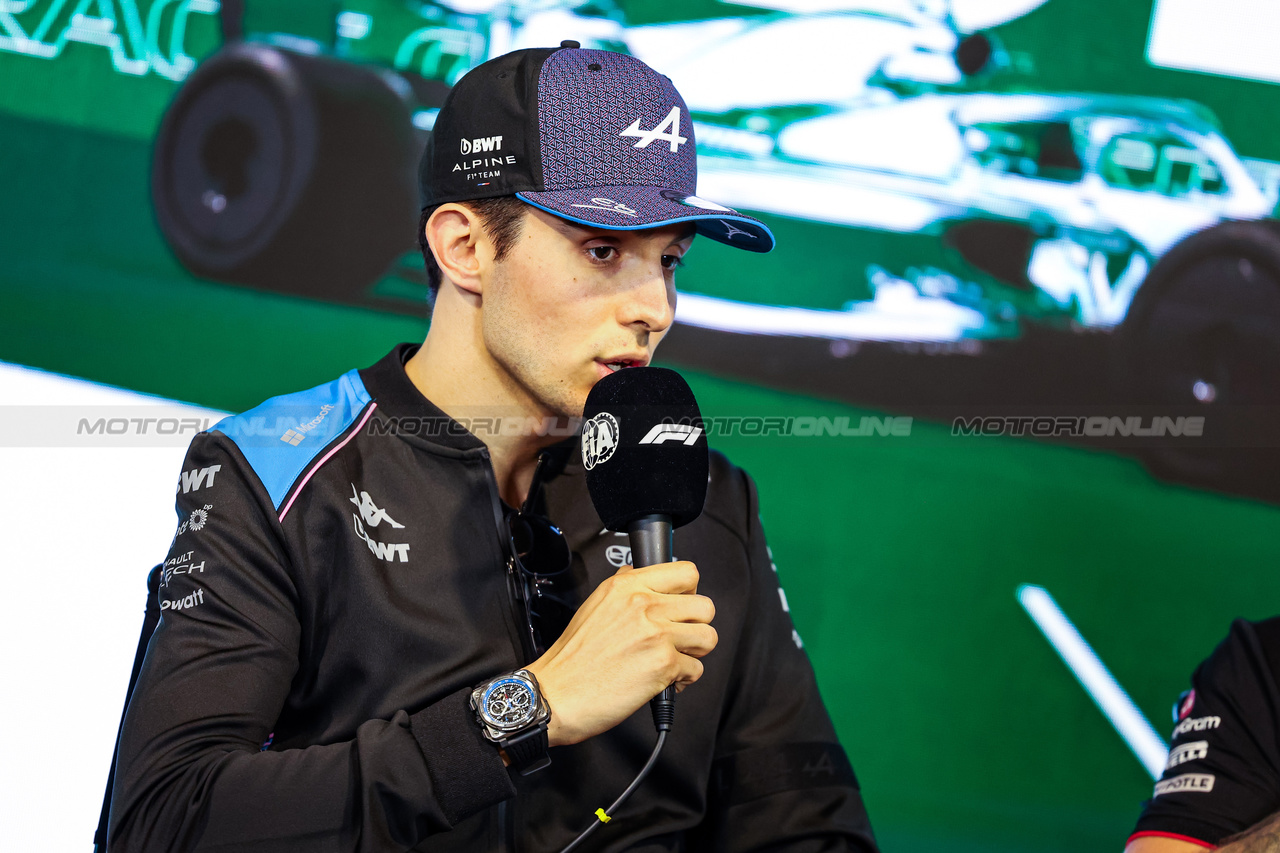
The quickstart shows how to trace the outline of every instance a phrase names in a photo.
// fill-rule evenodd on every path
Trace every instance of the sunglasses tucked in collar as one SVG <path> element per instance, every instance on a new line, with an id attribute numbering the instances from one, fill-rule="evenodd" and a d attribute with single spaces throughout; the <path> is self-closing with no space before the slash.
<path id="1" fill-rule="evenodd" d="M 571 552 L 564 534 L 545 517 L 534 513 L 552 455 L 544 450 L 540 455 L 526 499 L 518 511 L 506 511 L 505 518 L 509 534 L 507 569 L 509 595 L 529 661 L 540 658 L 560 635 L 576 611 L 577 603 L 572 589 Z"/>

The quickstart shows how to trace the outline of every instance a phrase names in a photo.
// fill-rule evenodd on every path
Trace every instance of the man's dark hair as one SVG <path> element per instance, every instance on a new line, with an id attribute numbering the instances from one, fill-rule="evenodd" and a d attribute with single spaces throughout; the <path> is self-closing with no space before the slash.
<path id="1" fill-rule="evenodd" d="M 486 234 L 494 245 L 496 260 L 503 260 L 513 246 L 519 235 L 524 214 L 529 207 L 512 195 L 493 198 L 464 201 L 459 203 L 476 213 Z M 431 305 L 434 305 L 442 279 L 441 271 L 426 239 L 425 228 L 430 217 L 442 205 L 434 205 L 422 210 L 418 230 L 418 238 L 429 281 Z"/>

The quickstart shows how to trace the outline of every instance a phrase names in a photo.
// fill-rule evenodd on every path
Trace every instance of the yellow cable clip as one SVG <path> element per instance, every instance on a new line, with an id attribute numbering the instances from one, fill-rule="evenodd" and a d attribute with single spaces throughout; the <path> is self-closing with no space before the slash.
<path id="1" fill-rule="evenodd" d="M 604 808 L 598 808 L 595 812 L 595 814 L 599 820 L 603 823 L 608 823 L 612 818 L 606 814 Z"/>

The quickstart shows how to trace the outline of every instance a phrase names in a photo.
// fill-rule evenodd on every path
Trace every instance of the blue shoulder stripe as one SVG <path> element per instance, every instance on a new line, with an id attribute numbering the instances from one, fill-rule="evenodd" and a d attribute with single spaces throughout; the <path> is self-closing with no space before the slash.
<path id="1" fill-rule="evenodd" d="M 276 509 L 280 507 L 290 488 L 310 462 L 338 436 L 350 428 L 371 400 L 356 369 L 331 382 L 305 391 L 275 397 L 242 414 L 227 417 L 211 428 L 230 438 L 239 448 L 265 487 Z"/>

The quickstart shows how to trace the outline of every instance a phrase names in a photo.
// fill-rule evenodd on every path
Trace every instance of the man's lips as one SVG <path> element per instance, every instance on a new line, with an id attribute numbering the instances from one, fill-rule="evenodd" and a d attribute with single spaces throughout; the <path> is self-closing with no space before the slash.
<path id="1" fill-rule="evenodd" d="M 596 364 L 599 376 L 602 378 L 622 369 L 647 365 L 648 361 L 646 357 L 615 357 L 617 358 L 601 359 L 596 360 Z"/>

